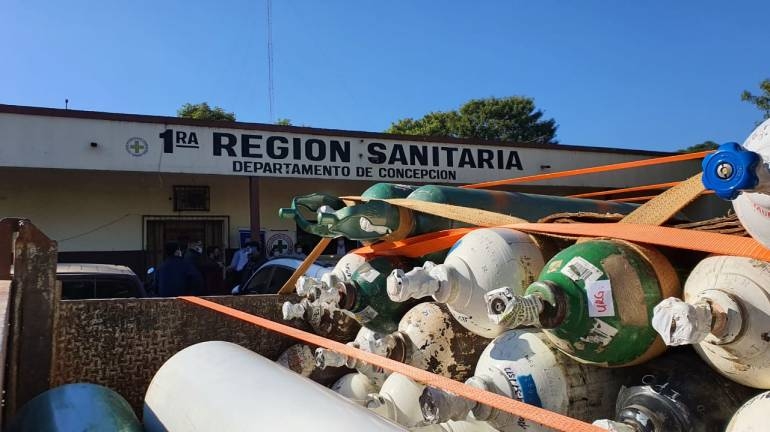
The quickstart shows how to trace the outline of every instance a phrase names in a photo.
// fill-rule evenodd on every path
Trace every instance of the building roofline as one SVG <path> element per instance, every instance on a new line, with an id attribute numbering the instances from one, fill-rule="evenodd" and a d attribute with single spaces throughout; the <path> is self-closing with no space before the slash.
<path id="1" fill-rule="evenodd" d="M 430 136 L 403 135 L 361 131 L 356 131 L 280 125 L 258 123 L 200 120 L 166 116 L 161 116 L 103 112 L 40 107 L 0 104 L 0 113 L 56 117 L 114 121 L 181 125 L 203 127 L 240 129 L 328 136 L 337 136 L 361 138 L 376 138 L 397 141 L 409 141 L 474 145 L 493 145 L 524 148 L 531 148 L 555 150 L 566 150 L 592 152 L 618 153 L 653 156 L 666 156 L 676 152 L 667 152 L 616 148 L 554 144 L 521 143 L 497 141 L 489 141 Z"/>

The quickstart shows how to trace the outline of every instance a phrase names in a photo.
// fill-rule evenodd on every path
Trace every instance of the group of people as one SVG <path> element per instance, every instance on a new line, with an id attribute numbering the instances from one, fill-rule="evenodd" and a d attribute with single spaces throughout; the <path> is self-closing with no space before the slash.
<path id="1" fill-rule="evenodd" d="M 167 242 L 164 246 L 164 260 L 155 271 L 150 291 L 161 297 L 169 297 L 187 295 L 213 295 L 228 294 L 232 288 L 236 285 L 245 283 L 248 278 L 265 260 L 260 243 L 249 240 L 244 246 L 235 253 L 229 265 L 225 265 L 223 252 L 219 247 L 211 246 L 207 247 L 204 255 L 203 245 L 201 241 L 195 241 L 185 244 L 181 242 Z"/>
<path id="2" fill-rule="evenodd" d="M 148 288 L 150 292 L 161 297 L 170 297 L 188 295 L 222 295 L 231 293 L 236 286 L 245 287 L 246 283 L 253 273 L 267 260 L 266 253 L 260 242 L 246 239 L 244 245 L 234 253 L 229 265 L 225 265 L 225 258 L 220 247 L 208 246 L 204 255 L 202 241 L 187 242 L 181 241 L 169 242 L 164 245 L 164 260 L 155 271 Z M 296 258 L 306 258 L 302 245 L 298 243 L 290 255 Z M 337 255 L 343 256 L 346 252 L 344 239 L 338 237 L 336 248 Z M 277 256 L 276 250 L 270 255 Z"/>

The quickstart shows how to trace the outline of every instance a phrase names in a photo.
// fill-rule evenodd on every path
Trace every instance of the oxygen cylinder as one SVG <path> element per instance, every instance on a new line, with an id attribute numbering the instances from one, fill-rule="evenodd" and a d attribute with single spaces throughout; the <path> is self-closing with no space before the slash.
<path id="1" fill-rule="evenodd" d="M 322 369 L 329 367 L 345 367 L 356 370 L 360 373 L 368 377 L 377 387 L 381 386 L 384 381 L 390 373 L 384 369 L 334 351 L 321 348 L 315 350 L 315 362 L 317 366 Z M 365 327 L 362 327 L 354 340 L 346 345 L 382 356 L 386 356 L 393 351 L 395 344 L 395 339 L 386 334 L 375 332 Z"/>
<path id="2" fill-rule="evenodd" d="M 475 230 L 465 235 L 454 245 L 443 264 L 437 265 L 427 261 L 421 268 L 415 268 L 407 273 L 399 269 L 393 271 L 387 280 L 388 295 L 395 301 L 431 296 L 438 302 L 447 304 L 452 315 L 466 328 L 476 334 L 491 339 L 502 333 L 507 327 L 492 321 L 488 317 L 484 293 L 505 286 L 510 287 L 516 294 L 523 294 L 527 286 L 536 279 L 536 275 L 542 270 L 546 257 L 533 236 L 505 228 L 489 228 Z"/>
<path id="3" fill-rule="evenodd" d="M 45 391 L 29 401 L 20 409 L 7 425 L 7 432 L 101 431 L 142 432 L 142 427 L 129 403 L 113 390 L 99 385 L 87 383 L 68 384 Z"/>
<path id="4" fill-rule="evenodd" d="M 724 432 L 763 432 L 767 431 L 768 427 L 767 415 L 770 410 L 770 392 L 764 392 L 754 397 L 741 406 L 731 419 Z"/>
<path id="5" fill-rule="evenodd" d="M 331 232 L 328 226 L 308 221 L 303 215 L 303 211 L 316 214 L 316 219 L 320 219 L 321 215 L 345 208 L 346 204 L 342 199 L 327 194 L 316 193 L 308 195 L 296 197 L 292 200 L 291 207 L 279 209 L 279 217 L 286 219 L 293 219 L 300 228 L 309 233 L 323 237 L 337 237 L 340 235 Z M 361 194 L 361 198 L 365 200 L 376 199 L 405 198 L 419 186 L 384 183 L 379 183 L 370 187 Z"/>
<path id="6" fill-rule="evenodd" d="M 497 432 L 498 430 L 494 428 L 486 422 L 470 419 L 455 421 L 450 421 L 443 423 L 435 424 L 413 428 L 410 429 L 411 432 Z"/>
<path id="7" fill-rule="evenodd" d="M 365 256 L 352 252 L 345 255 L 341 258 L 330 272 L 323 275 L 319 278 L 315 278 L 308 276 L 302 276 L 298 279 L 295 287 L 298 295 L 305 297 L 312 301 L 319 299 L 325 300 L 324 293 L 328 291 L 330 287 L 336 286 L 336 284 L 349 280 L 355 270 L 366 261 Z"/>
<path id="8" fill-rule="evenodd" d="M 545 216 L 562 212 L 610 212 L 626 214 L 632 211 L 637 205 L 620 203 L 554 196 L 430 185 L 426 185 L 417 189 L 409 195 L 408 199 L 482 209 L 518 217 L 530 221 L 535 221 Z M 395 206 L 383 201 L 372 200 L 368 202 L 340 209 L 334 212 L 319 214 L 319 225 L 323 225 L 333 235 L 341 235 L 351 239 L 363 241 L 373 241 L 385 239 L 396 240 L 420 234 L 454 228 L 468 226 L 468 224 Z"/>
<path id="9" fill-rule="evenodd" d="M 291 346 L 281 354 L 276 361 L 278 364 L 314 381 L 326 386 L 340 379 L 344 375 L 352 371 L 344 367 L 331 367 L 323 369 L 317 367 L 315 361 L 314 349 L 307 345 L 303 344 L 296 344 Z"/>
<path id="10" fill-rule="evenodd" d="M 388 334 L 380 334 L 369 331 L 360 332 L 352 346 L 425 370 L 453 379 L 461 381 L 469 377 L 475 364 L 489 340 L 478 337 L 460 325 L 447 310 L 446 306 L 433 303 L 421 303 L 410 309 L 399 322 L 398 331 Z M 357 368 L 363 373 L 372 376 L 377 382 L 385 376 L 381 369 L 332 351 L 320 349 L 315 352 L 318 363 L 325 365 L 346 365 Z"/>
<path id="11" fill-rule="evenodd" d="M 354 402 L 362 406 L 366 405 L 369 395 L 377 391 L 377 387 L 374 382 L 365 375 L 358 373 L 350 373 L 343 376 L 331 386 L 332 390 Z"/>
<path id="12" fill-rule="evenodd" d="M 218 341 L 208 341 L 185 348 L 167 360 L 154 376 L 147 390 L 144 407 L 144 424 L 146 432 L 199 430 L 204 431 L 236 431 L 253 429 L 290 431 L 331 430 L 402 431 L 402 428 L 349 401 L 331 390 L 294 373 L 257 354 L 235 344 Z"/>
<path id="13" fill-rule="evenodd" d="M 752 389 L 742 386 L 724 378 L 713 371 L 706 365 L 689 349 L 672 349 L 664 355 L 636 368 L 626 381 L 627 387 L 624 386 L 618 394 L 613 420 L 601 420 L 594 423 L 610 430 L 640 432 L 722 432 L 731 415 L 741 404 L 755 393 Z M 736 429 L 742 432 L 748 429 Z M 621 373 L 626 370 L 617 370 Z"/>
<path id="14" fill-rule="evenodd" d="M 664 298 L 679 295 L 681 291 L 676 273 L 666 258 L 656 250 L 618 240 L 589 240 L 579 242 L 557 253 L 546 265 L 538 280 L 528 287 L 524 296 L 514 294 L 508 287 L 486 293 L 490 317 L 513 328 L 525 326 L 537 326 L 543 328 L 550 341 L 559 349 L 578 361 L 606 367 L 627 366 L 644 362 L 663 352 L 666 347 L 651 324 L 653 308 Z"/>
<path id="15" fill-rule="evenodd" d="M 352 317 L 347 313 L 324 303 L 320 299 L 312 302 L 305 298 L 295 305 L 290 302 L 285 302 L 282 307 L 283 320 L 302 319 L 308 323 L 316 334 L 343 343 L 352 340 L 360 329 L 361 325 Z"/>
<path id="16" fill-rule="evenodd" d="M 721 145 L 716 152 L 709 155 L 702 161 L 703 175 L 702 180 L 705 187 L 712 190 L 721 198 L 731 200 L 736 214 L 748 233 L 766 248 L 770 248 L 770 158 L 770 118 L 757 127 L 741 146 L 733 142 Z"/>
<path id="17" fill-rule="evenodd" d="M 365 406 L 376 413 L 401 425 L 409 428 L 421 425 L 423 422 L 423 418 L 419 403 L 419 398 L 425 386 L 418 383 L 403 375 L 396 373 L 392 373 L 384 382 L 379 392 L 368 395 Z"/>
<path id="18" fill-rule="evenodd" d="M 477 364 L 474 376 L 464 382 L 469 385 L 585 421 L 612 414 L 616 395 L 622 384 L 622 374 L 616 370 L 594 367 L 576 362 L 550 346 L 542 332 L 530 330 L 512 330 L 504 333 L 489 344 Z M 550 429 L 436 388 L 427 387 L 419 399 L 425 420 L 434 423 L 465 419 L 470 412 L 474 419 L 487 422 L 493 427 L 505 432 L 516 431 L 545 431 Z"/>
<path id="19" fill-rule="evenodd" d="M 744 385 L 764 389 L 770 389 L 770 302 L 770 263 L 738 256 L 711 256 L 701 261 L 692 271 L 686 281 L 684 291 L 684 301 L 674 298 L 664 299 L 654 310 L 653 325 L 668 345 L 692 344 L 703 359 L 724 376 Z"/>
<path id="20" fill-rule="evenodd" d="M 338 308 L 344 310 L 363 326 L 379 332 L 388 333 L 396 330 L 398 321 L 410 307 L 414 305 L 416 301 L 401 303 L 392 301 L 388 296 L 386 288 L 386 278 L 395 268 L 416 265 L 418 261 L 404 257 L 392 256 L 377 256 L 365 262 L 354 271 L 349 280 L 341 282 L 331 287 L 322 288 L 328 291 L 323 297 L 322 306 L 329 308 Z M 300 309 L 285 304 L 283 311 L 294 310 L 298 312 L 285 313 L 285 316 L 296 316 Z"/>

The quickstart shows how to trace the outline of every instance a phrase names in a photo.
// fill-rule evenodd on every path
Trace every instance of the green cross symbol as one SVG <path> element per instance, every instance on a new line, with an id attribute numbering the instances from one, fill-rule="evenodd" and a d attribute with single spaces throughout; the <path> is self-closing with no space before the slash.
<path id="1" fill-rule="evenodd" d="M 283 240 L 279 239 L 280 240 L 277 240 L 273 248 L 279 250 L 277 251 L 281 254 L 285 253 L 283 252 L 288 249 L 288 244 L 286 244 Z"/>
<path id="2" fill-rule="evenodd" d="M 133 151 L 136 154 L 138 154 L 145 150 L 145 145 L 143 144 L 138 140 L 134 140 L 132 144 L 128 148 Z"/>

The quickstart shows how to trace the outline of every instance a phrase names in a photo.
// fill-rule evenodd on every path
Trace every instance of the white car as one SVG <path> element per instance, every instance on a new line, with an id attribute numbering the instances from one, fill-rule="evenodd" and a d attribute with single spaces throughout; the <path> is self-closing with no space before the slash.
<path id="1" fill-rule="evenodd" d="M 251 276 L 243 286 L 239 285 L 233 288 L 232 294 L 276 294 L 294 272 L 302 263 L 305 259 L 287 256 L 289 257 L 279 257 L 271 259 L 260 266 Z M 322 275 L 331 271 L 339 258 L 335 256 L 323 256 L 316 260 L 303 275 L 319 279 Z"/>

